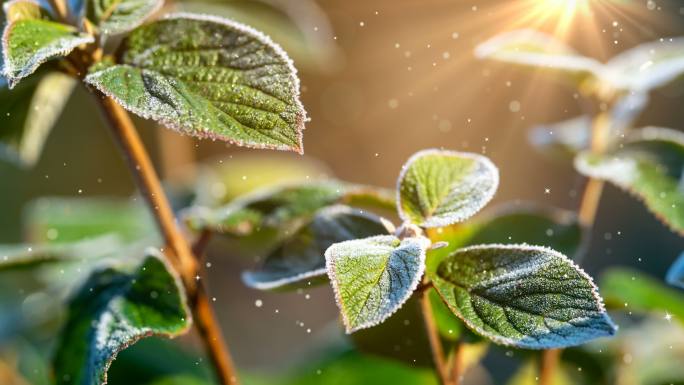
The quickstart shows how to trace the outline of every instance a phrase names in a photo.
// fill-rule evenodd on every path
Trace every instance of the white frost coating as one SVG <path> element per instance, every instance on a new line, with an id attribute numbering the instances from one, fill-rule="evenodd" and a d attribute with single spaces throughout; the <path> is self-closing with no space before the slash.
<path id="1" fill-rule="evenodd" d="M 637 176 L 637 169 L 638 165 L 636 159 L 627 157 L 614 156 L 610 158 L 603 159 L 597 164 L 592 164 L 590 159 L 591 153 L 581 153 L 575 158 L 574 163 L 576 170 L 581 174 L 591 178 L 601 179 L 603 180 L 607 179 L 624 188 L 629 188 Z"/>
<path id="2" fill-rule="evenodd" d="M 408 238 L 401 240 L 399 245 L 395 248 L 393 244 L 400 240 L 390 234 L 362 239 L 347 241 L 335 244 L 325 251 L 326 267 L 334 292 L 336 301 L 341 313 L 346 332 L 350 334 L 358 330 L 372 327 L 381 323 L 397 311 L 406 301 L 416 289 L 425 271 L 425 259 L 426 251 L 430 244 L 430 240 L 424 237 Z M 346 291 L 350 289 L 347 285 L 355 285 L 352 289 L 358 289 L 359 283 L 353 281 L 340 282 L 349 274 L 366 275 L 379 266 L 369 266 L 368 263 L 377 262 L 373 259 L 380 259 L 381 271 L 365 298 L 346 297 Z M 360 300 L 361 306 L 356 314 L 350 314 L 347 308 L 351 299 Z M 406 253 L 415 259 L 408 265 L 403 260 L 404 266 L 397 266 L 401 257 L 401 253 Z M 351 268 L 355 271 L 340 271 L 340 264 L 346 260 L 357 264 Z"/>
<path id="3" fill-rule="evenodd" d="M 589 284 L 590 292 L 596 306 L 596 310 L 601 316 L 602 320 L 614 333 L 618 328 L 607 315 L 605 306 L 592 277 L 565 255 L 548 247 L 525 244 L 493 244 L 477 245 L 461 248 L 455 254 L 467 253 L 471 251 L 496 249 L 503 250 L 518 250 L 539 252 L 547 254 L 551 257 L 540 264 L 530 260 L 527 266 L 489 280 L 475 286 L 500 282 L 507 284 L 512 284 L 512 278 L 527 273 L 533 273 L 543 267 L 545 263 L 553 262 L 554 258 L 558 259 L 572 268 Z M 471 329 L 491 340 L 501 345 L 537 349 L 545 349 L 576 345 L 585 341 L 578 340 L 573 343 L 555 344 L 551 340 L 545 339 L 543 343 L 539 341 L 535 344 L 528 343 L 521 345 L 522 340 L 503 336 L 498 333 L 494 334 L 482 328 L 464 316 L 459 309 L 455 308 L 445 296 L 441 289 L 437 291 L 451 311 L 456 315 Z M 552 324 L 562 322 L 557 320 L 553 320 Z M 544 325 L 551 330 L 550 325 Z M 570 336 L 563 336 L 564 340 Z M 593 319 L 586 316 L 587 320 Z M 437 276 L 437 280 L 443 279 Z M 607 335 L 596 335 L 596 337 Z"/>
<path id="4" fill-rule="evenodd" d="M 603 72 L 604 80 L 608 82 L 614 87 L 620 89 L 628 89 L 643 92 L 665 85 L 684 72 L 684 38 L 678 37 L 674 38 L 664 38 L 651 42 L 642 44 L 621 53 L 615 56 L 605 64 L 605 68 Z"/>
<path id="5" fill-rule="evenodd" d="M 268 291 L 284 287 L 296 283 L 305 281 L 313 278 L 324 277 L 327 273 L 327 268 L 322 268 L 294 275 L 290 277 L 282 278 L 270 281 L 259 280 L 252 271 L 246 271 L 242 273 L 242 279 L 246 286 L 254 289 Z"/>
<path id="6" fill-rule="evenodd" d="M 596 74 L 601 71 L 602 64 L 595 60 L 579 55 L 570 47 L 551 36 L 544 33 L 529 29 L 520 29 L 500 34 L 482 43 L 475 48 L 475 56 L 481 59 L 492 59 L 526 65 L 572 71 Z M 529 45 L 537 49 L 526 49 Z"/>
<path id="7" fill-rule="evenodd" d="M 656 140 L 669 141 L 684 146 L 684 132 L 663 127 L 649 126 L 636 131 L 632 132 L 628 139 L 631 142 L 636 142 L 642 140 Z"/>
<path id="8" fill-rule="evenodd" d="M 3 56 L 4 66 L 2 70 L 2 75 L 7 79 L 9 88 L 12 89 L 21 79 L 30 75 L 43 63 L 53 58 L 60 56 L 66 56 L 78 46 L 95 42 L 91 35 L 85 35 L 60 38 L 50 44 L 35 51 L 30 61 L 26 63 L 14 63 L 12 59 L 9 55 L 9 35 L 14 25 L 13 23 L 8 23 L 5 28 L 2 39 Z"/>
<path id="9" fill-rule="evenodd" d="M 499 182 L 499 170 L 489 158 L 478 154 L 436 149 L 426 149 L 413 154 L 403 166 L 397 181 L 396 194 L 397 209 L 400 217 L 404 222 L 412 222 L 411 218 L 404 211 L 402 207 L 401 186 L 405 176 L 412 163 L 423 156 L 432 155 L 451 156 L 451 157 L 471 159 L 476 161 L 478 168 L 470 175 L 461 181 L 465 184 L 458 186 L 452 186 L 449 196 L 443 199 L 444 202 L 464 191 L 482 184 L 491 184 L 485 192 L 479 191 L 481 195 L 478 200 L 474 200 L 472 205 L 461 207 L 458 211 L 452 212 L 447 215 L 436 216 L 432 216 L 417 225 L 429 228 L 446 226 L 460 222 L 470 217 L 482 209 L 494 196 L 498 188 Z"/>
<path id="10" fill-rule="evenodd" d="M 605 157 L 600 160 L 598 164 L 591 163 L 591 153 L 583 153 L 578 155 L 574 160 L 575 168 L 582 174 L 594 178 L 608 180 L 623 188 L 630 190 L 632 189 L 632 184 L 638 176 L 638 159 L 631 156 L 621 156 L 619 148 L 615 155 L 609 158 Z M 684 146 L 684 133 L 676 130 L 660 127 L 649 126 L 632 132 L 630 134 L 625 142 L 626 144 L 635 143 L 642 141 L 664 141 L 676 143 L 681 146 Z"/>
<path id="11" fill-rule="evenodd" d="M 113 22 L 109 20 L 100 21 L 99 25 L 104 35 L 111 35 L 126 32 L 136 28 L 143 24 L 148 18 L 160 10 L 164 3 L 162 0 L 149 0 L 147 1 L 142 1 L 143 6 L 138 6 L 138 13 L 141 9 L 145 12 L 135 15 L 137 17 L 127 22 Z M 134 15 L 132 11 L 136 8 L 129 4 L 130 2 L 123 1 L 118 3 L 115 10 L 111 12 L 109 18 L 122 17 L 116 14 L 117 11 L 123 10 L 125 14 L 123 18 L 127 16 Z M 87 4 L 92 7 L 92 0 Z M 145 9 L 144 5 L 147 5 L 147 9 Z"/>
<path id="12" fill-rule="evenodd" d="M 332 242 L 332 238 L 349 240 L 375 234 L 371 233 L 361 234 L 343 226 L 336 220 L 338 216 L 352 216 L 366 220 L 370 223 L 378 223 L 378 230 L 380 230 L 380 218 L 374 214 L 344 205 L 337 204 L 319 210 L 312 222 L 305 227 L 312 227 L 314 241 L 311 248 L 320 248 L 320 261 L 315 260 L 311 261 L 311 270 L 302 272 L 295 272 L 302 269 L 292 268 L 291 275 L 274 279 L 265 277 L 268 273 L 269 255 L 261 270 L 242 272 L 242 280 L 249 287 L 260 290 L 269 290 L 280 289 L 296 283 L 303 283 L 308 280 L 327 276 L 326 263 L 324 255 L 325 250 Z M 320 244 L 326 239 L 328 244 Z M 282 270 L 279 275 L 283 275 Z M 295 234 L 293 238 L 299 235 Z"/>
<path id="13" fill-rule="evenodd" d="M 95 330 L 95 352 L 91 353 L 97 355 L 89 360 L 87 364 L 97 366 L 88 370 L 93 370 L 95 375 L 102 374 L 101 385 L 106 385 L 108 381 L 107 375 L 109 368 L 120 352 L 144 338 L 152 336 L 161 336 L 172 338 L 185 334 L 192 324 L 192 316 L 187 305 L 187 299 L 181 282 L 175 271 L 157 249 L 151 247 L 146 249 L 146 257 L 155 258 L 164 265 L 167 273 L 172 277 L 179 292 L 186 321 L 183 329 L 173 333 L 162 333 L 154 332 L 150 327 L 139 327 L 131 324 L 122 312 L 124 299 L 118 296 L 107 304 L 108 311 L 103 311 L 93 326 Z M 126 285 L 123 289 L 129 289 Z M 146 262 L 142 262 L 141 266 Z"/>
<path id="14" fill-rule="evenodd" d="M 460 248 L 457 252 L 465 252 L 473 250 L 478 250 L 495 248 L 512 250 L 521 249 L 543 252 L 549 254 L 553 257 L 558 258 L 569 265 L 579 273 L 581 277 L 585 279 L 589 282 L 592 289 L 592 294 L 597 303 L 598 309 L 603 312 L 606 311 L 602 297 L 599 295 L 598 288 L 592 277 L 588 274 L 578 265 L 574 261 L 563 254 L 551 248 L 544 246 L 531 245 L 524 243 L 520 244 L 496 244 L 476 245 Z"/>
<path id="15" fill-rule="evenodd" d="M 304 153 L 303 140 L 303 131 L 308 120 L 305 110 L 300 100 L 300 82 L 293 62 L 282 48 L 265 34 L 246 25 L 227 19 L 211 15 L 187 13 L 182 12 L 166 15 L 163 19 L 187 19 L 220 24 L 248 35 L 263 44 L 273 49 L 275 53 L 286 65 L 288 69 L 288 77 L 292 85 L 290 90 L 296 111 L 295 116 L 297 151 L 300 155 Z M 180 133 L 185 134 L 184 127 L 190 130 L 194 128 L 182 124 L 178 119 L 174 119 L 173 113 L 169 114 L 159 114 L 147 109 L 133 106 L 123 100 L 102 84 L 99 80 L 106 72 L 116 70 L 119 66 L 113 66 L 86 76 L 84 81 L 93 86 L 116 101 L 125 108 L 146 119 L 152 119 Z M 201 138 L 218 139 L 240 146 L 261 149 L 271 149 L 285 151 L 289 151 L 293 148 L 283 144 L 277 145 L 243 141 L 228 137 L 218 136 L 205 129 L 198 131 L 193 131 L 193 135 Z"/>
<path id="16" fill-rule="evenodd" d="M 578 54 L 570 47 L 552 36 L 534 30 L 524 29 L 504 33 L 496 36 L 477 46 L 474 54 L 481 59 L 492 59 L 524 65 L 578 72 L 586 72 L 613 88 L 619 90 L 630 90 L 640 92 L 646 92 L 669 83 L 684 72 L 684 38 L 665 38 L 629 49 L 614 57 L 605 64 Z"/>

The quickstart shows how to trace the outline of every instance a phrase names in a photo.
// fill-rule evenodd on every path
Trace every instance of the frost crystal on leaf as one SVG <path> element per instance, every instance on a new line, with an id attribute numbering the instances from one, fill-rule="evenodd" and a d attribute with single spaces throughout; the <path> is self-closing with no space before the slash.
<path id="1" fill-rule="evenodd" d="M 463 221 L 476 213 L 490 201 L 498 186 L 499 178 L 498 169 L 488 158 L 476 154 L 437 150 L 423 150 L 413 155 L 403 167 L 397 183 L 397 197 L 399 214 L 402 219 L 423 227 L 440 227 Z"/>
<path id="2" fill-rule="evenodd" d="M 190 316 L 185 301 L 185 296 L 182 287 L 160 256 L 158 251 L 150 249 L 144 262 L 132 273 L 123 272 L 112 268 L 93 273 L 77 295 L 71 301 L 68 318 L 59 342 L 54 361 L 55 374 L 57 379 L 73 384 L 103 384 L 107 382 L 107 370 L 119 352 L 142 338 L 154 335 L 173 337 L 185 332 L 190 324 Z"/>
<path id="3" fill-rule="evenodd" d="M 31 12 L 23 12 L 12 16 L 6 25 L 3 33 L 2 42 L 4 67 L 3 74 L 7 79 L 10 89 L 23 78 L 33 73 L 42 63 L 53 58 L 65 56 L 80 45 L 94 42 L 93 37 L 79 32 L 75 27 L 47 20 L 46 11 L 39 8 L 37 4 L 27 1 L 16 1 L 5 7 L 9 16 L 13 8 L 31 6 L 37 8 Z"/>
<path id="4" fill-rule="evenodd" d="M 312 222 L 302 228 L 267 257 L 263 265 L 259 270 L 243 272 L 243 280 L 249 286 L 261 290 L 284 289 L 300 283 L 325 282 L 326 270 L 325 252 L 331 245 L 340 242 L 384 234 L 385 230 L 378 217 L 347 206 L 336 205 L 319 210 Z"/>
<path id="5" fill-rule="evenodd" d="M 394 236 L 377 236 L 368 238 L 348 241 L 332 245 L 325 253 L 326 266 L 347 333 L 377 325 L 384 321 L 402 306 L 415 290 L 425 270 L 425 253 L 431 242 L 426 238 L 420 237 L 400 239 Z"/>
<path id="6" fill-rule="evenodd" d="M 684 173 L 684 134 L 674 130 L 656 127 L 649 127 L 633 132 L 621 146 L 601 155 L 584 152 L 575 157 L 575 168 L 584 175 L 608 181 L 627 191 L 632 193 L 644 202 L 648 209 L 673 230 L 684 235 L 684 192 L 682 188 L 682 177 Z"/>
<path id="7" fill-rule="evenodd" d="M 140 25 L 148 18 L 162 7 L 164 1 L 160 0 L 88 0 L 88 11 L 89 19 L 97 24 L 103 34 L 108 35 L 117 34 L 132 30 Z"/>
<path id="8" fill-rule="evenodd" d="M 522 348 L 545 349 L 578 345 L 595 338 L 613 335 L 616 329 L 606 312 L 598 291 L 591 278 L 565 256 L 553 250 L 544 247 L 524 245 L 500 245 L 492 244 L 464 248 L 456 251 L 441 262 L 432 278 L 436 289 L 453 312 L 458 316 L 474 331 L 498 343 Z"/>
<path id="9" fill-rule="evenodd" d="M 179 131 L 196 137 L 222 140 L 243 146 L 303 152 L 302 133 L 306 119 L 305 112 L 299 100 L 299 81 L 291 61 L 282 49 L 261 33 L 236 22 L 211 16 L 187 14 L 177 14 L 133 30 L 123 42 L 119 64 L 100 64 L 91 69 L 85 81 L 119 102 L 127 109 L 145 118 L 150 118 Z"/>

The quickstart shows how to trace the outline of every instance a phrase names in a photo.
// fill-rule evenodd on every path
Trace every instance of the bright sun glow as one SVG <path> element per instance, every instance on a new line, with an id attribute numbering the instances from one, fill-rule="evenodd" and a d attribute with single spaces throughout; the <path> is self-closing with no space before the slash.
<path id="1" fill-rule="evenodd" d="M 529 16 L 540 20 L 546 20 L 553 19 L 557 20 L 556 34 L 562 35 L 567 31 L 573 19 L 581 14 L 586 14 L 589 10 L 589 0 L 529 0 L 530 5 Z"/>

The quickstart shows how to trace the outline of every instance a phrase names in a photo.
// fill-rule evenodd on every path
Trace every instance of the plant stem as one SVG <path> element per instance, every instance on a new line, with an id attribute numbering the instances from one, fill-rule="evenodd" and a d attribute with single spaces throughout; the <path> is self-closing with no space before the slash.
<path id="1" fill-rule="evenodd" d="M 560 349 L 547 349 L 542 352 L 541 359 L 539 385 L 553 385 L 555 374 L 556 369 L 558 365 L 559 360 L 561 351 Z"/>
<path id="2" fill-rule="evenodd" d="M 590 178 L 586 183 L 580 204 L 578 214 L 578 219 L 581 226 L 585 229 L 589 230 L 593 226 L 603 189 L 603 181 L 598 179 Z M 605 150 L 610 122 L 610 115 L 604 112 L 598 115 L 594 120 L 592 130 L 591 147 L 591 151 L 596 154 L 600 154 Z"/>
<path id="3" fill-rule="evenodd" d="M 125 110 L 112 99 L 95 90 L 91 90 L 99 104 L 113 135 L 116 139 L 127 161 L 139 189 L 149 207 L 167 246 L 165 254 L 180 276 L 187 292 L 192 310 L 196 328 L 200 335 L 222 385 L 234 385 L 238 383 L 230 354 L 222 336 L 218 322 L 203 285 L 198 283 L 200 270 L 196 259 L 186 239 L 180 231 L 174 214 L 153 165 L 133 123 Z"/>
<path id="4" fill-rule="evenodd" d="M 451 365 L 452 385 L 460 385 L 462 374 L 463 376 L 464 366 L 463 357 L 464 343 L 460 340 L 456 342 L 453 348 L 451 358 Z"/>
<path id="5" fill-rule="evenodd" d="M 420 299 L 421 309 L 432 354 L 434 366 L 442 385 L 454 385 L 450 378 L 444 356 L 444 352 L 433 315 L 432 308 L 429 297 L 429 291 L 427 290 L 420 293 Z M 424 279 L 423 284 L 427 284 Z"/>

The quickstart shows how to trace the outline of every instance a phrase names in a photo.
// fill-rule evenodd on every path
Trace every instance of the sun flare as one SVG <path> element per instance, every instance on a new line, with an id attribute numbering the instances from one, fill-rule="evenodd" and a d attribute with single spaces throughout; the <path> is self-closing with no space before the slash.
<path id="1" fill-rule="evenodd" d="M 530 6 L 528 15 L 533 18 L 543 21 L 548 21 L 553 20 L 557 23 L 556 34 L 561 35 L 565 34 L 568 30 L 574 18 L 590 12 L 590 7 L 589 0 L 529 0 Z"/>

